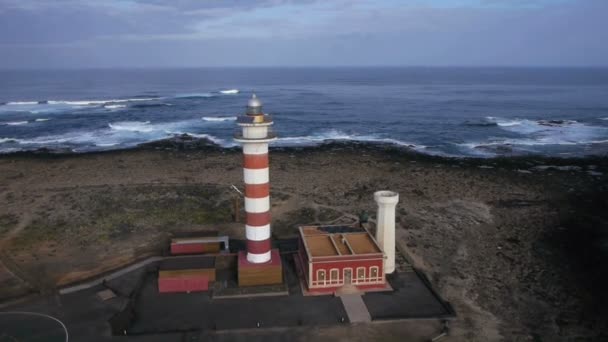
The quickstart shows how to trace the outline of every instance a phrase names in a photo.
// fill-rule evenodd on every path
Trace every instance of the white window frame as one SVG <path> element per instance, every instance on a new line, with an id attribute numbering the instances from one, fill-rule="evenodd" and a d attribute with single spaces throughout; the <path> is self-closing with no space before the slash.
<path id="1" fill-rule="evenodd" d="M 356 268 L 356 283 L 363 283 L 367 282 L 366 273 L 366 267 L 362 266 Z M 360 270 L 363 270 L 363 277 L 359 277 L 359 274 Z"/>
<path id="2" fill-rule="evenodd" d="M 317 269 L 316 272 L 317 270 L 316 284 L 318 285 L 325 286 L 327 280 L 326 273 L 325 269 Z M 321 274 L 323 275 L 322 280 L 321 279 Z"/>
<path id="3" fill-rule="evenodd" d="M 339 269 L 337 268 L 331 268 L 329 271 L 329 280 L 330 284 L 339 284 L 341 283 L 339 275 L 340 275 Z M 336 275 L 336 279 L 334 279 L 332 278 L 332 274 L 335 270 Z"/>
<path id="4" fill-rule="evenodd" d="M 369 269 L 369 277 L 370 281 L 375 282 L 381 282 L 382 280 L 382 278 L 380 274 L 380 270 L 378 266 L 370 266 Z M 376 276 L 373 276 L 373 271 L 375 270 L 376 272 Z"/>
<path id="5" fill-rule="evenodd" d="M 350 283 L 354 283 L 353 275 L 353 271 L 352 267 L 346 267 L 344 268 L 342 273 L 343 277 L 342 283 L 345 284 L 346 284 L 346 279 L 345 275 L 347 270 L 350 270 L 351 277 L 350 281 L 352 282 Z"/>

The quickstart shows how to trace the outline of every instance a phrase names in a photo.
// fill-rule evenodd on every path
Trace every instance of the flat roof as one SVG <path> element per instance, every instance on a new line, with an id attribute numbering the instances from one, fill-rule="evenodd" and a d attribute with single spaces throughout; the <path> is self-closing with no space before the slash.
<path id="1" fill-rule="evenodd" d="M 163 260 L 160 264 L 159 267 L 160 270 L 176 270 L 199 269 L 206 269 L 215 268 L 215 256 L 192 256 L 190 257 L 174 257 Z"/>
<path id="2" fill-rule="evenodd" d="M 308 254 L 311 257 L 346 256 L 383 253 L 382 251 L 369 232 L 361 228 L 345 226 L 303 226 L 299 228 L 301 237 Z"/>
<path id="3" fill-rule="evenodd" d="M 225 242 L 229 239 L 228 236 L 211 236 L 207 237 L 196 237 L 176 238 L 172 238 L 171 241 L 172 244 L 176 244 L 207 243 L 214 243 Z"/>

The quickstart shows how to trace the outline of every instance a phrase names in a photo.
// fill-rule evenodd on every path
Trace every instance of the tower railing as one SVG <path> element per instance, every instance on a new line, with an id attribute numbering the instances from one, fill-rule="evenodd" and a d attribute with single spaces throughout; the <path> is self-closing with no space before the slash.
<path id="1" fill-rule="evenodd" d="M 235 130 L 233 136 L 236 139 L 245 141 L 249 140 L 253 141 L 260 140 L 274 139 L 277 138 L 277 135 L 273 130 L 269 129 L 266 137 L 264 138 L 244 138 L 242 130 Z"/>
<path id="2" fill-rule="evenodd" d="M 260 122 L 260 117 L 252 116 L 245 116 L 247 115 L 239 116 L 237 118 L 237 123 L 242 124 L 266 123 L 270 123 L 273 122 L 272 116 L 267 114 L 264 114 L 261 121 Z"/>

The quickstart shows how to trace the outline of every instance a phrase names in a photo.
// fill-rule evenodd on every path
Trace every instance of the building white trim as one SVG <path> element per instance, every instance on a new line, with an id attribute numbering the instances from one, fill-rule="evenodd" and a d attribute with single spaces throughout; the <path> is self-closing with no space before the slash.
<path id="1" fill-rule="evenodd" d="M 354 283 L 353 280 L 353 271 L 352 267 L 344 267 L 343 270 L 343 283 L 346 284 L 346 277 L 345 277 L 347 269 L 348 270 L 350 270 L 350 276 L 351 274 L 350 282 L 351 284 Z"/>
<path id="2" fill-rule="evenodd" d="M 330 284 L 334 285 L 338 285 L 342 283 L 342 282 L 340 279 L 339 268 L 331 268 L 329 271 L 329 280 Z M 334 270 L 336 275 L 335 279 L 331 276 L 334 274 Z"/>
<path id="3" fill-rule="evenodd" d="M 365 283 L 367 278 L 366 275 L 366 267 L 360 266 L 356 268 L 356 272 L 355 278 L 356 278 L 355 282 L 358 283 Z M 360 271 L 362 271 L 362 277 L 360 277 Z"/>
<path id="4" fill-rule="evenodd" d="M 318 269 L 317 272 L 316 283 L 319 285 L 326 285 L 327 278 L 326 277 L 326 273 L 325 269 Z"/>

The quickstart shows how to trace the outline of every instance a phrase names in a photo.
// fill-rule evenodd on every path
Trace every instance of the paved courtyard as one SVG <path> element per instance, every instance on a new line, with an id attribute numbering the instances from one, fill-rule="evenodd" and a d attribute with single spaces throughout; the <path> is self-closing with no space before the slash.
<path id="1" fill-rule="evenodd" d="M 292 254 L 284 254 L 285 279 L 288 285 L 289 295 L 247 298 L 214 298 L 210 292 L 192 293 L 158 294 L 156 274 L 152 272 L 147 274 L 135 303 L 135 318 L 128 330 L 128 334 L 138 334 L 201 331 L 209 330 L 214 331 L 238 329 L 333 325 L 346 324 L 350 322 L 367 322 L 376 320 L 410 318 L 439 318 L 451 315 L 449 307 L 444 304 L 414 271 L 398 273 L 390 276 L 389 280 L 395 291 L 370 293 L 344 298 L 332 296 L 303 296 L 300 286 L 295 274 Z"/>

